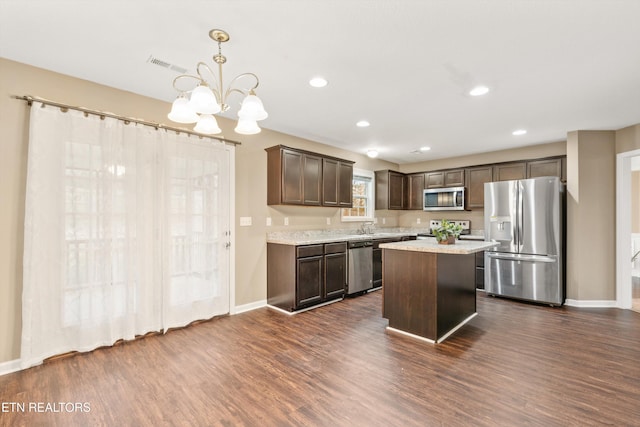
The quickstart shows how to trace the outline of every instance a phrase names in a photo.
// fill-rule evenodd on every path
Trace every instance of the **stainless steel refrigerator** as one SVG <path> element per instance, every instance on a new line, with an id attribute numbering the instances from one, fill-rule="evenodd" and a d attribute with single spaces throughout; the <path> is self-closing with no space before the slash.
<path id="1" fill-rule="evenodd" d="M 531 179 L 486 183 L 484 199 L 485 225 L 485 240 L 500 243 L 496 248 L 485 252 L 485 290 L 489 294 L 556 305 L 561 305 L 564 301 L 564 244 L 563 240 L 564 186 L 558 177 L 542 177 Z"/>

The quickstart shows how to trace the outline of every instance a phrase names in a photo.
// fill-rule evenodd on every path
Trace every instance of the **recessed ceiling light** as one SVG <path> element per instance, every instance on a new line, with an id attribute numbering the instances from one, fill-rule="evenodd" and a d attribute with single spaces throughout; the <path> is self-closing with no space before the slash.
<path id="1" fill-rule="evenodd" d="M 469 93 L 469 95 L 474 96 L 479 96 L 487 94 L 489 92 L 489 88 L 485 86 L 475 86 Z"/>
<path id="2" fill-rule="evenodd" d="M 519 129 L 514 131 L 511 133 L 515 136 L 518 136 L 523 135 L 527 133 L 527 130 L 523 129 Z"/>
<path id="3" fill-rule="evenodd" d="M 361 120 L 356 123 L 357 128 L 358 127 L 369 127 L 370 125 L 371 124 L 367 121 L 365 120 Z"/>
<path id="4" fill-rule="evenodd" d="M 313 77 L 309 82 L 309 83 L 312 87 L 321 88 L 327 86 L 328 83 L 327 80 L 322 77 Z"/>
<path id="5" fill-rule="evenodd" d="M 378 157 L 379 154 L 378 151 L 374 150 L 368 150 L 367 152 L 367 156 L 371 158 L 375 158 Z"/>
<path id="6" fill-rule="evenodd" d="M 431 147 L 425 146 L 421 147 L 420 146 L 420 151 L 423 152 L 425 152 L 431 150 Z"/>

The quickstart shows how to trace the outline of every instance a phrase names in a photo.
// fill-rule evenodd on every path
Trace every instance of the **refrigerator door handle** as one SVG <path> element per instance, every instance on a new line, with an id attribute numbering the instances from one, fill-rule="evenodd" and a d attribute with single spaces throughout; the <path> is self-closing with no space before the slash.
<path id="1" fill-rule="evenodd" d="M 523 209 L 524 207 L 523 198 L 524 194 L 523 185 L 520 181 L 517 185 L 518 185 L 517 192 L 518 190 L 517 205 L 517 243 L 518 251 L 522 251 L 523 245 L 524 247 L 523 240 L 524 215 Z"/>
<path id="2" fill-rule="evenodd" d="M 533 255 L 510 254 L 491 252 L 485 252 L 489 258 L 505 260 L 513 261 L 540 262 L 553 263 L 557 262 L 557 256 Z"/>

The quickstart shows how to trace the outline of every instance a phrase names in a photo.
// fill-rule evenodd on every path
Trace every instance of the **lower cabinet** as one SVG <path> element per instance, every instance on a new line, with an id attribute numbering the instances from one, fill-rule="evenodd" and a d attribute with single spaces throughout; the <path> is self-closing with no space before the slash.
<path id="1" fill-rule="evenodd" d="M 476 285 L 476 289 L 480 289 L 484 290 L 485 286 L 484 285 L 484 251 L 475 253 L 476 268 L 475 273 L 476 271 L 476 276 L 475 281 Z"/>
<path id="2" fill-rule="evenodd" d="M 347 279 L 347 242 L 329 243 L 297 246 L 271 243 L 267 243 L 267 304 L 289 311 L 294 311 L 335 299 L 343 297 L 345 291 Z"/>

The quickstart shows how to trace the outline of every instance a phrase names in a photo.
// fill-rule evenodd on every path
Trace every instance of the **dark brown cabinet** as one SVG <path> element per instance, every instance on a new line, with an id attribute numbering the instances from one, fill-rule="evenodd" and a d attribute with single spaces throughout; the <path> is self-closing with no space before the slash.
<path id="1" fill-rule="evenodd" d="M 466 207 L 469 209 L 476 208 L 480 208 L 484 206 L 484 184 L 493 180 L 493 166 L 484 166 L 480 167 L 468 168 L 466 172 L 467 180 L 466 190 L 467 198 L 467 203 Z"/>
<path id="2" fill-rule="evenodd" d="M 525 179 L 527 171 L 527 166 L 526 162 L 516 162 L 510 163 L 498 164 L 494 165 L 493 174 L 494 172 L 493 181 L 501 181 L 512 180 Z"/>
<path id="3" fill-rule="evenodd" d="M 314 153 L 282 146 L 275 146 L 266 149 L 267 153 L 267 205 L 274 205 L 283 204 L 313 206 L 352 207 L 352 184 L 353 162 L 321 155 Z"/>
<path id="4" fill-rule="evenodd" d="M 423 197 L 425 186 L 425 173 L 417 173 L 413 174 L 407 175 L 407 193 L 408 193 L 406 209 L 413 210 L 419 210 L 423 209 Z"/>
<path id="5" fill-rule="evenodd" d="M 293 311 L 305 308 L 342 297 L 345 291 L 347 279 L 347 242 L 334 242 L 334 243 L 303 245 L 298 246 L 267 243 L 267 296 L 268 304 L 287 311 Z"/>
<path id="6" fill-rule="evenodd" d="M 434 188 L 465 186 L 465 173 L 464 169 L 453 169 L 451 170 L 437 171 L 425 173 L 425 188 L 429 189 Z"/>
<path id="7" fill-rule="evenodd" d="M 475 253 L 476 267 L 475 271 L 476 275 L 475 278 L 476 288 L 484 290 L 484 251 Z"/>
<path id="8" fill-rule="evenodd" d="M 527 162 L 527 178 L 531 178 L 549 176 L 555 176 L 563 178 L 562 168 L 562 158 L 553 158 L 549 159 L 545 159 Z"/>
<path id="9" fill-rule="evenodd" d="M 343 242 L 337 243 L 325 244 L 324 253 L 324 288 L 322 296 L 324 300 L 328 300 L 340 297 L 344 295 L 347 282 L 347 244 Z"/>
<path id="10" fill-rule="evenodd" d="M 321 160 L 323 165 L 322 180 L 322 206 L 352 207 L 352 193 L 353 171 L 353 165 L 339 160 L 325 158 Z"/>
<path id="11" fill-rule="evenodd" d="M 375 181 L 376 193 L 375 210 L 398 210 L 405 209 L 406 203 L 407 182 L 406 175 L 395 171 L 387 170 L 375 171 Z"/>
<path id="12" fill-rule="evenodd" d="M 315 304 L 321 302 L 322 298 L 323 260 L 323 256 L 319 255 L 297 259 L 296 292 L 296 307 L 302 307 Z"/>
<path id="13" fill-rule="evenodd" d="M 438 171 L 440 172 L 431 172 L 425 173 L 425 188 L 428 189 L 436 188 L 440 188 L 444 187 L 444 172 Z"/>

